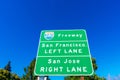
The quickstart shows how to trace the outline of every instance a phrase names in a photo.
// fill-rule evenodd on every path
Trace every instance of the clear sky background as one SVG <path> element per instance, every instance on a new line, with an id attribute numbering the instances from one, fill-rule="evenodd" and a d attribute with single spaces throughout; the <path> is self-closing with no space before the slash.
<path id="1" fill-rule="evenodd" d="M 28 66 L 32 59 L 36 57 L 37 53 L 37 49 L 39 41 L 40 31 L 42 30 L 67 29 L 85 29 L 87 32 L 90 47 L 91 55 L 96 59 L 98 67 L 98 69 L 96 73 L 100 76 L 107 77 L 109 74 L 113 76 L 116 76 L 120 74 L 120 43 L 120 4 L 119 6 L 120 1 L 118 0 L 0 0 L 0 68 L 2 68 L 7 64 L 9 60 L 11 61 L 12 71 L 12 72 L 16 73 L 20 76 L 25 73 L 24 72 L 24 67 Z M 52 80 L 63 80 L 63 77 L 51 77 Z"/>

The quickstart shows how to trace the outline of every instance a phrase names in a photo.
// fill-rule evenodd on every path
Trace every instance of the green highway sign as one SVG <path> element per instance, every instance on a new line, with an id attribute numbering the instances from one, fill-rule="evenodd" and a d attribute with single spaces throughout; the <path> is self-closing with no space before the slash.
<path id="1" fill-rule="evenodd" d="M 35 68 L 34 73 L 35 75 L 40 76 L 56 76 L 54 75 L 61 76 L 88 76 L 93 74 L 93 68 L 91 58 L 88 42 L 87 35 L 85 30 L 44 30 L 40 32 L 42 33 L 41 34 L 39 44 L 37 55 Z"/>

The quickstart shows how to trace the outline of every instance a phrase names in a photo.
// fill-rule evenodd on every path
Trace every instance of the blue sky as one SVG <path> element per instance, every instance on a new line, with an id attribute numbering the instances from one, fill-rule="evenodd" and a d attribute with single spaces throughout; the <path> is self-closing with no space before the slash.
<path id="1" fill-rule="evenodd" d="M 0 68 L 2 68 L 6 65 L 9 60 L 11 61 L 12 71 L 20 76 L 24 73 L 23 68 L 29 65 L 30 61 L 37 56 L 37 49 L 39 40 L 40 32 L 41 30 L 68 29 L 85 29 L 87 32 L 90 47 L 91 55 L 96 59 L 98 67 L 97 74 L 105 77 L 109 74 L 113 75 L 117 75 L 120 74 L 119 67 L 120 69 L 120 63 L 119 65 L 120 57 L 119 59 L 120 53 L 120 46 L 119 48 L 120 42 L 120 35 L 119 37 L 120 31 L 120 4 L 119 6 L 120 1 L 114 0 L 1 0 L 0 3 Z M 63 80 L 63 77 L 57 77 L 57 80 Z M 56 80 L 56 77 L 52 77 L 52 80 Z"/>

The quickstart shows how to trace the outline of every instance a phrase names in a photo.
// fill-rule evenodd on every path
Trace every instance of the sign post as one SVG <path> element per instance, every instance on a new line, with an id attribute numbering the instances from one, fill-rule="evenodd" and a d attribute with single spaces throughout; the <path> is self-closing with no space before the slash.
<path id="1" fill-rule="evenodd" d="M 37 55 L 35 69 L 34 71 L 35 75 L 40 76 L 73 76 L 88 76 L 93 74 L 93 68 L 91 58 L 88 42 L 87 35 L 85 30 L 43 30 L 41 33 L 39 44 Z"/>
<path id="2" fill-rule="evenodd" d="M 47 80 L 47 77 L 41 76 L 39 76 L 38 75 L 37 80 Z"/>

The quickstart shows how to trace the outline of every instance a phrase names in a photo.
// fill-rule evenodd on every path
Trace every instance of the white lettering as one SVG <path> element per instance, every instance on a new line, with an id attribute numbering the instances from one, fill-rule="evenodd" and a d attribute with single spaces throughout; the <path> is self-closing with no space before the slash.
<path id="1" fill-rule="evenodd" d="M 40 72 L 62 72 L 63 71 L 63 67 L 40 67 Z"/>
<path id="2" fill-rule="evenodd" d="M 45 54 L 49 54 L 60 53 L 61 51 L 61 49 L 45 49 L 44 52 Z"/>
<path id="3" fill-rule="evenodd" d="M 59 59 L 55 60 L 56 59 L 52 60 L 54 59 L 48 59 L 48 64 L 54 64 L 58 63 L 59 65 L 60 61 Z"/>
<path id="4" fill-rule="evenodd" d="M 66 68 L 67 72 L 87 72 L 87 68 L 86 70 L 87 67 L 68 67 Z"/>

